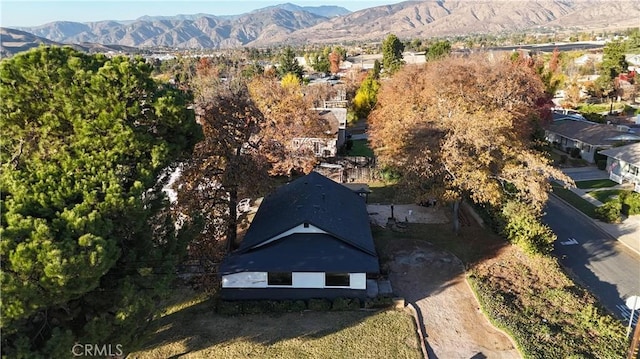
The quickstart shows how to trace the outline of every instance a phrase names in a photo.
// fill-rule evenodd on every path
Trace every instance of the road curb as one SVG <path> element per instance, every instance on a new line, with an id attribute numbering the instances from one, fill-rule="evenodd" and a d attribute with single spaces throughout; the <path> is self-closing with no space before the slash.
<path id="1" fill-rule="evenodd" d="M 582 216 L 592 222 L 598 229 L 602 234 L 610 238 L 623 245 L 634 253 L 640 254 L 637 250 L 623 241 L 622 241 L 616 236 L 612 234 L 602 227 L 600 223 L 596 220 L 587 215 L 560 197 L 553 193 L 550 193 L 551 196 L 573 209 Z"/>

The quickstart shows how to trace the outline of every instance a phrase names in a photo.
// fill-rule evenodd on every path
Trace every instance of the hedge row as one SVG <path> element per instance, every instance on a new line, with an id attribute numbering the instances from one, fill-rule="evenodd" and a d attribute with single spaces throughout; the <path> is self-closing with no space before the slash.
<path id="1" fill-rule="evenodd" d="M 606 222 L 613 223 L 621 223 L 623 215 L 625 216 L 636 215 L 640 214 L 640 193 L 632 192 L 622 192 L 616 199 L 609 201 L 595 210 L 597 218 Z"/>
<path id="2" fill-rule="evenodd" d="M 341 311 L 358 310 L 362 308 L 369 309 L 378 309 L 387 308 L 393 305 L 393 300 L 389 297 L 378 297 L 362 301 L 357 298 L 341 298 L 329 299 L 290 300 L 256 300 L 234 301 L 221 301 L 217 304 L 216 309 L 217 313 L 224 315 L 255 314 L 262 313 L 273 313 L 298 312 L 306 310 L 319 311 Z"/>

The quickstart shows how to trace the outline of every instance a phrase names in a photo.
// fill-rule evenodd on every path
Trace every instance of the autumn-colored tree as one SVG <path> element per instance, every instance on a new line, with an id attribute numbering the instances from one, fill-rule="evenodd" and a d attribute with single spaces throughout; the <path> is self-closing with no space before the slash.
<path id="1" fill-rule="evenodd" d="M 337 51 L 335 50 L 331 52 L 329 56 L 330 68 L 331 73 L 335 74 L 339 72 L 340 70 L 340 65 L 342 58 L 341 54 Z"/>
<path id="2" fill-rule="evenodd" d="M 224 80 L 208 74 L 216 72 L 208 70 L 196 75 L 192 83 L 198 120 L 204 132 L 204 140 L 197 144 L 192 157 L 183 167 L 181 178 L 178 183 L 178 204 L 176 210 L 196 234 L 190 246 L 191 254 L 200 257 L 205 264 L 215 265 L 235 241 L 238 226 L 236 207 L 240 198 L 262 196 L 271 184 L 270 175 L 290 174 L 294 171 L 309 172 L 315 164 L 316 158 L 308 151 L 295 151 L 291 145 L 291 139 L 298 137 L 322 137 L 326 129 L 303 95 L 297 77 L 292 74 L 285 76 L 282 83 L 272 76 L 255 76 L 250 81 L 236 73 L 227 73 Z"/>
<path id="3" fill-rule="evenodd" d="M 466 59 L 452 59 L 430 62 L 423 66 L 411 66 L 399 72 L 381 87 L 376 107 L 370 116 L 369 139 L 381 164 L 400 171 L 404 185 L 414 192 L 417 200 L 434 197 L 453 202 L 455 211 L 462 199 L 469 198 L 475 202 L 499 206 L 508 199 L 518 199 L 539 212 L 546 200 L 550 187 L 547 179 L 554 177 L 569 182 L 568 178 L 550 165 L 549 160 L 537 150 L 532 137 L 540 122 L 539 101 L 546 97 L 543 84 L 534 70 L 505 59 L 493 60 L 485 56 L 476 56 Z"/>
<path id="4" fill-rule="evenodd" d="M 553 52 L 551 58 L 549 62 L 549 68 L 550 72 L 555 73 L 557 72 L 559 67 L 560 61 L 560 53 L 557 47 L 555 47 Z"/>
<path id="5" fill-rule="evenodd" d="M 269 175 L 289 175 L 295 172 L 309 173 L 317 163 L 317 159 L 309 149 L 304 147 L 300 148 L 292 147 L 292 138 L 319 138 L 328 137 L 329 125 L 320 118 L 317 112 L 312 110 L 313 105 L 312 98 L 304 96 L 300 82 L 281 83 L 265 77 L 257 77 L 248 85 L 251 97 L 264 117 L 264 123 L 261 127 L 259 142 L 265 146 L 263 153 L 271 165 Z"/>

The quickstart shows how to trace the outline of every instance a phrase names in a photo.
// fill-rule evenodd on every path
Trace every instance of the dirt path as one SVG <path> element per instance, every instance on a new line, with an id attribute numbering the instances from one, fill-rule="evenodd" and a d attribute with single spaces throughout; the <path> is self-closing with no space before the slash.
<path id="1" fill-rule="evenodd" d="M 395 242 L 390 249 L 393 258 L 389 264 L 389 274 L 395 293 L 405 298 L 408 303 L 413 303 L 418 310 L 418 315 L 422 317 L 430 359 L 465 359 L 496 358 L 501 359 L 522 358 L 510 339 L 504 334 L 492 326 L 481 312 L 478 304 L 464 277 L 463 265 L 456 257 L 427 243 L 401 240 Z"/>

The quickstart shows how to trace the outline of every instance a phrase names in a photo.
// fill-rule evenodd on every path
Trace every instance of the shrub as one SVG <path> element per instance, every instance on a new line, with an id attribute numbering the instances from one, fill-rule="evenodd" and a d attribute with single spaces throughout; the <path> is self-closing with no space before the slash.
<path id="1" fill-rule="evenodd" d="M 525 250 L 526 252 L 534 254 L 549 254 L 553 248 L 552 243 L 556 238 L 550 228 L 543 224 L 541 222 L 533 209 L 520 202 L 510 201 L 503 208 L 501 214 L 504 224 L 501 232 L 509 241 Z"/>
<path id="2" fill-rule="evenodd" d="M 293 302 L 291 310 L 293 312 L 298 312 L 303 311 L 307 309 L 307 305 L 306 305 L 305 301 L 301 300 L 297 300 Z"/>
<path id="3" fill-rule="evenodd" d="M 267 301 L 244 301 L 241 306 L 242 310 L 242 313 L 247 314 L 254 314 L 265 313 L 270 311 L 269 305 Z"/>
<path id="4" fill-rule="evenodd" d="M 331 310 L 335 311 L 339 311 L 356 310 L 360 308 L 360 304 L 359 299 L 355 298 L 344 298 L 340 297 L 333 300 Z"/>
<path id="5" fill-rule="evenodd" d="M 598 160 L 597 163 L 597 168 L 600 170 L 606 170 L 607 161 L 605 160 Z"/>
<path id="6" fill-rule="evenodd" d="M 640 214 L 640 193 L 634 192 L 629 193 L 623 193 L 621 196 L 621 200 L 623 205 L 622 208 L 622 213 L 629 216 L 632 215 L 636 215 Z"/>
<path id="7" fill-rule="evenodd" d="M 327 311 L 331 309 L 331 303 L 329 300 L 325 299 L 310 299 L 308 303 L 308 308 L 309 310 L 320 311 Z"/>
<path id="8" fill-rule="evenodd" d="M 229 315 L 229 316 L 241 314 L 242 312 L 242 306 L 241 302 L 236 302 L 222 301 L 218 303 L 217 308 L 217 312 L 222 315 Z"/>
<path id="9" fill-rule="evenodd" d="M 584 117 L 589 121 L 600 123 L 606 123 L 606 116 L 602 115 L 598 113 L 592 113 L 586 112 L 588 113 L 583 113 L 583 117 Z"/>
<path id="10" fill-rule="evenodd" d="M 581 150 L 579 148 L 575 147 L 574 147 L 570 149 L 570 156 L 573 158 L 581 158 Z"/>
<path id="11" fill-rule="evenodd" d="M 568 156 L 563 154 L 563 155 L 560 156 L 560 158 L 559 163 L 562 164 L 566 164 L 568 159 Z"/>
<path id="12" fill-rule="evenodd" d="M 602 206 L 595 209 L 595 213 L 597 218 L 606 222 L 611 223 L 619 223 L 621 220 L 622 204 L 620 200 L 613 200 L 606 203 Z"/>
<path id="13" fill-rule="evenodd" d="M 382 309 L 391 307 L 393 304 L 393 299 L 390 297 L 381 297 L 380 296 L 373 298 L 369 298 L 365 300 L 364 307 L 368 309 Z"/>

